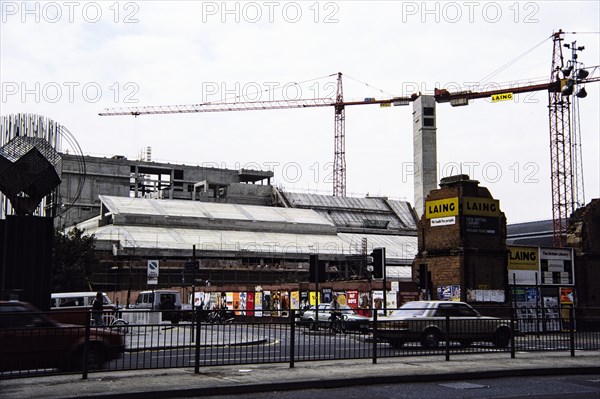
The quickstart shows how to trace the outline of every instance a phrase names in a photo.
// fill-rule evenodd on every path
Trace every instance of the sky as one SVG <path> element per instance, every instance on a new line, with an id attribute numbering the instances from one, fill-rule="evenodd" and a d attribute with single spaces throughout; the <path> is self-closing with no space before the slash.
<path id="1" fill-rule="evenodd" d="M 207 102 L 290 100 L 334 97 L 337 72 L 343 73 L 344 100 L 383 99 L 415 93 L 432 94 L 435 88 L 475 91 L 548 82 L 551 70 L 553 32 L 563 29 L 565 42 L 585 47 L 577 59 L 587 67 L 600 65 L 600 3 L 596 1 L 458 1 L 454 2 L 390 1 L 84 1 L 29 2 L 1 0 L 0 37 L 1 114 L 32 113 L 48 116 L 68 129 L 86 155 L 137 159 L 148 145 L 154 161 L 228 168 L 273 169 L 275 176 L 273 183 L 290 191 L 331 194 L 334 152 L 334 107 L 233 112 L 133 116 L 98 116 L 105 108 L 195 104 Z M 438 179 L 461 172 L 481 182 L 498 199 L 509 224 L 552 218 L 548 93 L 540 91 L 493 103 L 488 99 L 475 100 L 465 107 L 437 104 Z M 413 147 L 412 106 L 382 108 L 376 105 L 346 106 L 345 116 L 347 196 L 381 196 L 413 202 Z M 600 197 L 600 83 L 586 84 L 587 97 L 579 101 L 585 201 Z M 570 50 L 564 49 L 565 61 L 571 58 Z"/>

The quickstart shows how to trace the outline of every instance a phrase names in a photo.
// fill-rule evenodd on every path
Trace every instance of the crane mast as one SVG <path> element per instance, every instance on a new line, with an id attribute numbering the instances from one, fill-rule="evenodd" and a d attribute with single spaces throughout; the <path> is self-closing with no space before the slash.
<path id="1" fill-rule="evenodd" d="M 335 114 L 334 131 L 334 179 L 333 196 L 346 197 L 346 171 L 345 148 L 345 106 L 343 100 L 342 74 L 338 72 L 336 101 L 334 110 Z"/>

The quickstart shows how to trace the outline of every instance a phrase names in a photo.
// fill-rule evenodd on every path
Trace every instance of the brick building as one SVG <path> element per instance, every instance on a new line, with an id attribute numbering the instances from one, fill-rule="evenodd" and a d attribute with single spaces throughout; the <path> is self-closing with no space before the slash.
<path id="1" fill-rule="evenodd" d="M 472 180 L 466 175 L 458 175 L 441 179 L 440 188 L 430 192 L 425 202 L 425 210 L 418 225 L 418 252 L 413 263 L 413 274 L 419 280 L 423 295 L 435 299 L 458 299 L 471 302 L 490 302 L 503 303 L 508 300 L 507 287 L 507 274 L 506 219 L 504 214 L 500 209 L 498 200 L 494 199 L 488 189 L 480 186 L 478 181 Z"/>

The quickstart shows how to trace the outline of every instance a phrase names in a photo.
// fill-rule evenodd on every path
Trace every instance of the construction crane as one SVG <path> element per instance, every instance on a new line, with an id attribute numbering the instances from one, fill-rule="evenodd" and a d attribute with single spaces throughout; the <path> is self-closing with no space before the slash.
<path id="1" fill-rule="evenodd" d="M 449 103 L 453 106 L 463 106 L 468 104 L 470 100 L 500 96 L 547 90 L 549 98 L 549 108 L 553 220 L 553 241 L 556 248 L 564 245 L 563 233 L 569 215 L 574 211 L 576 206 L 584 204 L 582 194 L 578 194 L 578 190 L 583 188 L 583 181 L 580 150 L 580 138 L 576 136 L 572 141 L 571 115 L 575 116 L 573 122 L 578 123 L 579 118 L 577 110 L 572 114 L 570 96 L 582 84 L 600 81 L 600 76 L 590 76 L 589 70 L 598 72 L 600 67 L 584 68 L 576 60 L 576 52 L 583 49 L 572 43 L 567 46 L 573 50 L 573 58 L 565 68 L 561 46 L 563 30 L 552 34 L 554 44 L 550 82 L 546 83 L 516 87 L 503 88 L 481 92 L 463 91 L 452 93 L 444 89 L 435 89 L 434 96 L 437 103 Z M 362 101 L 347 102 L 343 100 L 342 72 L 337 74 L 337 89 L 335 99 L 329 98 L 242 102 L 206 103 L 183 105 L 173 105 L 109 108 L 99 113 L 100 116 L 167 114 L 209 112 L 264 110 L 322 107 L 334 106 L 334 179 L 333 196 L 346 197 L 345 126 L 345 106 L 374 104 L 399 106 L 408 104 L 418 98 L 420 94 L 413 94 L 407 97 L 396 97 L 380 100 L 366 98 Z M 584 87 L 576 91 L 575 99 L 586 96 Z"/>
<path id="2" fill-rule="evenodd" d="M 338 72 L 337 77 L 337 89 L 335 99 L 331 98 L 263 101 L 243 102 L 206 103 L 186 105 L 170 105 L 112 108 L 106 109 L 98 114 L 102 116 L 130 115 L 135 116 L 154 114 L 167 114 L 236 111 L 268 110 L 302 108 L 325 107 L 334 106 L 334 149 L 333 196 L 346 197 L 346 172 L 345 149 L 345 106 L 373 104 L 401 106 L 415 100 L 417 96 L 405 97 L 397 97 L 381 100 L 377 100 L 373 98 L 367 98 L 363 101 L 356 101 L 344 102 L 343 97 L 342 72 Z"/>
<path id="3" fill-rule="evenodd" d="M 590 76 L 590 70 L 597 72 L 600 67 L 585 68 L 577 59 L 577 51 L 584 50 L 574 42 L 563 45 L 572 50 L 572 59 L 565 64 L 562 52 L 563 30 L 552 34 L 553 49 L 550 83 L 481 92 L 468 92 L 450 93 L 445 90 L 435 90 L 436 102 L 450 102 L 453 106 L 468 105 L 468 100 L 482 98 L 544 90 L 548 90 L 549 109 L 550 147 L 552 200 L 553 228 L 553 246 L 562 248 L 565 244 L 564 232 L 567 226 L 569 216 L 579 207 L 584 205 L 585 199 L 583 187 L 583 171 L 581 153 L 581 139 L 579 129 L 579 117 L 578 100 L 588 95 L 583 84 L 600 81 L 600 76 Z"/>

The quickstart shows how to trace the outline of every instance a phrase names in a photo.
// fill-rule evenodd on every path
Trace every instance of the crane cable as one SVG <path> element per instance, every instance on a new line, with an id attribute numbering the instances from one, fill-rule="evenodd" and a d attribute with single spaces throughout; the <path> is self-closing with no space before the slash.
<path id="1" fill-rule="evenodd" d="M 482 78 L 479 82 L 481 85 L 483 84 L 516 62 L 522 58 L 530 53 L 538 47 L 545 43 L 548 39 L 552 38 L 552 35 L 543 40 L 539 43 L 530 49 L 518 56 L 501 67 Z"/>
<path id="2" fill-rule="evenodd" d="M 277 90 L 281 90 L 286 87 L 300 86 L 300 85 L 311 82 L 316 81 L 334 76 L 337 76 L 337 72 L 336 74 L 331 74 L 315 78 L 309 79 L 299 82 L 294 82 L 286 83 L 285 85 L 267 89 L 262 90 L 258 90 L 250 93 L 244 93 L 244 96 L 240 95 L 237 95 L 233 97 L 226 97 L 216 103 L 225 102 L 230 102 L 232 99 L 234 103 L 245 97 L 249 97 L 267 92 L 273 93 Z M 204 104 L 210 104 L 214 102 L 208 102 Z"/>

